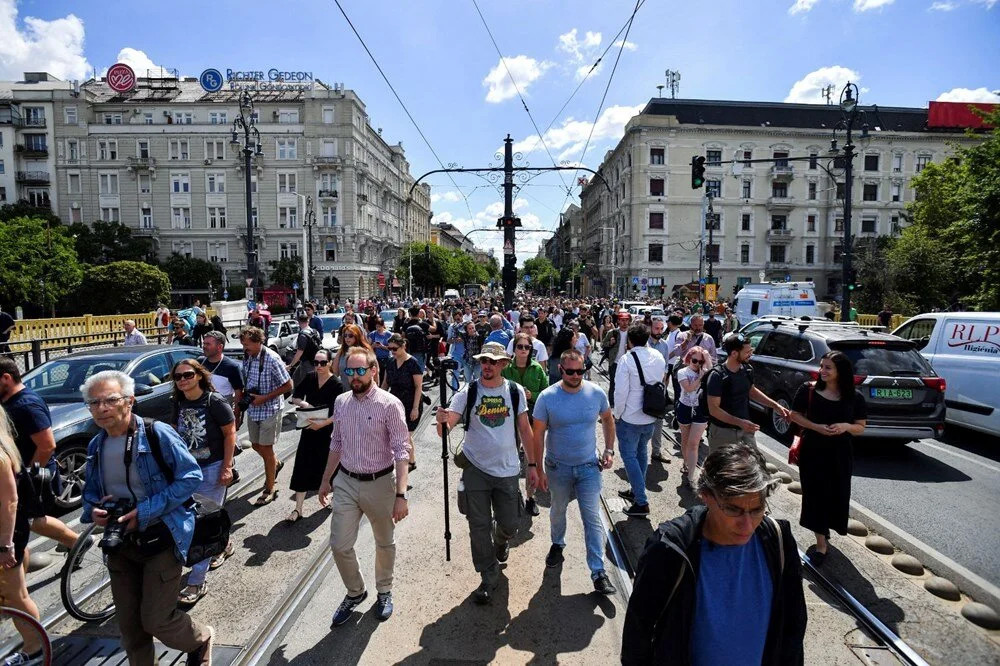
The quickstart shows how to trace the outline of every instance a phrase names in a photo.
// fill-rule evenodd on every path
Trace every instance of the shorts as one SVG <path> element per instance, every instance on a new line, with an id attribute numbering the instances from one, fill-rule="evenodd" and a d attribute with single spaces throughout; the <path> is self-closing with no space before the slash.
<path id="1" fill-rule="evenodd" d="M 272 446 L 276 444 L 279 435 L 282 416 L 282 412 L 279 410 L 273 416 L 261 421 L 248 420 L 247 424 L 250 443 L 261 445 Z"/>
<path id="2" fill-rule="evenodd" d="M 678 423 L 682 425 L 701 424 L 708 424 L 708 416 L 702 411 L 700 407 L 692 407 L 679 402 L 676 409 L 676 416 Z"/>

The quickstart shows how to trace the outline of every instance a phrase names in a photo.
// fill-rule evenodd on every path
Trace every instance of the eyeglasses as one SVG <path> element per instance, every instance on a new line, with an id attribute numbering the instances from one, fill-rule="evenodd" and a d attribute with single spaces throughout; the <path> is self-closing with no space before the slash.
<path id="1" fill-rule="evenodd" d="M 485 365 L 489 365 L 491 366 L 499 364 L 504 361 L 489 358 L 489 357 L 480 359 L 481 363 Z"/>
<path id="2" fill-rule="evenodd" d="M 399 350 L 401 348 L 398 346 L 388 346 L 387 348 L 390 352 L 394 352 Z"/>
<path id="3" fill-rule="evenodd" d="M 124 396 L 113 396 L 108 398 L 87 400 L 86 403 L 89 409 L 93 410 L 101 407 L 112 407 L 116 406 L 126 399 Z"/>
<path id="4" fill-rule="evenodd" d="M 329 364 L 329 360 L 324 360 L 320 361 L 316 361 L 316 365 L 325 367 Z"/>
<path id="5" fill-rule="evenodd" d="M 516 349 L 521 350 L 528 350 L 528 351 L 532 350 L 532 345 L 527 345 L 519 344 L 515 346 Z"/>
<path id="6" fill-rule="evenodd" d="M 700 359 L 691 359 L 691 364 L 698 365 L 702 365 L 704 364 L 704 360 Z"/>
<path id="7" fill-rule="evenodd" d="M 188 380 L 193 378 L 198 374 L 194 371 L 187 371 L 183 372 L 174 373 L 173 376 L 174 381 Z"/>
<path id="8" fill-rule="evenodd" d="M 356 375 L 361 377 L 365 376 L 370 368 L 371 367 L 349 368 L 344 368 L 344 374 L 349 377 L 352 377 Z"/>
<path id="9" fill-rule="evenodd" d="M 722 511 L 727 517 L 734 518 L 740 518 L 747 515 L 754 519 L 759 519 L 766 513 L 767 507 L 766 502 L 760 506 L 749 510 L 727 503 L 722 502 L 716 498 L 716 501 Z"/>
<path id="10" fill-rule="evenodd" d="M 561 371 L 566 374 L 572 376 L 579 375 L 583 375 L 586 369 L 573 369 L 567 368 L 560 366 Z"/>

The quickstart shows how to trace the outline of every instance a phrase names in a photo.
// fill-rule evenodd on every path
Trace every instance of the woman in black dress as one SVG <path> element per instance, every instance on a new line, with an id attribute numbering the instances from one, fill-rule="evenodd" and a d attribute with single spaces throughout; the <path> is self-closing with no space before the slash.
<path id="1" fill-rule="evenodd" d="M 320 487 L 329 452 L 333 426 L 333 411 L 335 398 L 345 390 L 339 379 L 333 375 L 328 351 L 321 349 L 316 352 L 314 362 L 317 370 L 308 374 L 294 389 L 293 397 L 289 402 L 300 407 L 327 408 L 327 419 L 310 419 L 310 425 L 302 430 L 289 486 L 295 493 L 296 506 L 285 520 L 291 525 L 302 517 L 306 492 L 317 491 Z"/>
<path id="2" fill-rule="evenodd" d="M 816 533 L 816 545 L 810 549 L 810 560 L 819 566 L 825 558 L 831 529 L 845 535 L 847 527 L 853 463 L 852 438 L 863 433 L 866 421 L 866 402 L 854 387 L 854 372 L 849 358 L 842 352 L 832 351 L 822 356 L 818 380 L 813 387 L 808 383 L 802 384 L 793 401 L 791 420 L 803 428 L 799 461 L 802 502 L 800 524 Z"/>
<path id="3" fill-rule="evenodd" d="M 387 346 L 393 355 L 388 364 L 386 376 L 382 383 L 382 388 L 387 390 L 402 402 L 409 433 L 415 431 L 422 414 L 422 390 L 423 374 L 416 360 L 406 350 L 406 337 L 397 333 L 390 336 Z M 411 433 L 410 440 L 410 449 L 409 472 L 416 470 L 415 451 Z"/>

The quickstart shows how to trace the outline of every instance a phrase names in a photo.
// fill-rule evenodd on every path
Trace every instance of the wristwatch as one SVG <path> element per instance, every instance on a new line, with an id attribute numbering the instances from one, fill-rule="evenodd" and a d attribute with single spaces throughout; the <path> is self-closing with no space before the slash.
<path id="1" fill-rule="evenodd" d="M 9 544 L 7 545 L 0 545 L 0 553 L 6 553 L 11 552 L 15 548 L 14 544 Z"/>
<path id="2" fill-rule="evenodd" d="M 403 499 L 408 502 L 408 496 L 404 493 L 396 493 L 395 496 L 396 498 Z"/>
<path id="3" fill-rule="evenodd" d="M 616 454 L 615 453 L 614 449 L 607 448 L 604 450 L 605 454 L 611 455 L 612 457 Z"/>

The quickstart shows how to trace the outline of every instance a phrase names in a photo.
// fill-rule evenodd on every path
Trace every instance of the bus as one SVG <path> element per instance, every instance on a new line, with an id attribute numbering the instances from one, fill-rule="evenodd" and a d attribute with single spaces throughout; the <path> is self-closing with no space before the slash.
<path id="1" fill-rule="evenodd" d="M 478 284 L 471 283 L 463 285 L 462 290 L 462 297 L 469 299 L 477 299 L 482 297 L 486 292 L 486 286 Z"/>

